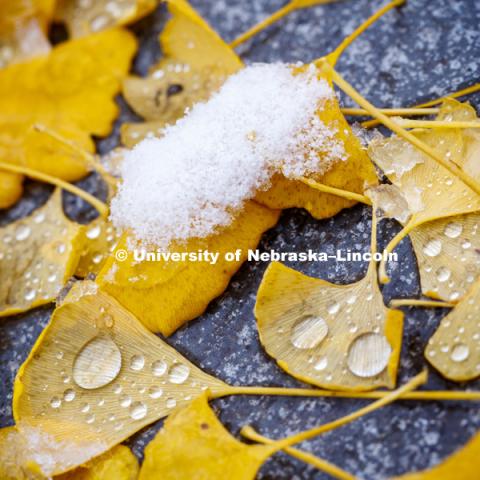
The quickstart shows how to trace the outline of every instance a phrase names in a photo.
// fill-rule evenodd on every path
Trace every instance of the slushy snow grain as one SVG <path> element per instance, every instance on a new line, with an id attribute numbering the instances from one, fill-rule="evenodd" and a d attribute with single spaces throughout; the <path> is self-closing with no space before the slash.
<path id="1" fill-rule="evenodd" d="M 317 70 L 312 66 L 301 73 L 293 74 L 291 66 L 283 64 L 256 64 L 245 68 L 228 79 L 219 91 L 206 102 L 197 104 L 173 125 L 165 127 L 161 138 L 147 138 L 126 153 L 121 168 L 122 183 L 111 204 L 111 217 L 116 228 L 132 230 L 139 241 L 166 248 L 173 242 L 182 242 L 194 237 L 205 237 L 230 224 L 247 200 L 252 199 L 258 191 L 268 189 L 273 174 L 280 173 L 292 179 L 313 173 L 323 173 L 335 162 L 345 158 L 344 144 L 335 138 L 335 128 L 327 127 L 315 114 L 334 93 L 326 81 L 318 76 Z"/>

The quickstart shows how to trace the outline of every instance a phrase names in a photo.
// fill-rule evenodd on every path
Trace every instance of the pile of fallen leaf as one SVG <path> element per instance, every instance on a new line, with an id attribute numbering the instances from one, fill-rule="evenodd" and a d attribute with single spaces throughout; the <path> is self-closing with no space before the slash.
<path id="1" fill-rule="evenodd" d="M 178 251 L 208 250 L 221 253 L 217 264 L 121 261 L 115 253 L 129 247 L 129 232 L 118 232 L 108 220 L 108 204 L 119 184 L 118 171 L 123 152 L 148 137 L 162 136 L 164 127 L 181 118 L 188 107 L 205 100 L 244 65 L 233 48 L 288 12 L 327 1 L 295 0 L 228 46 L 185 0 L 166 0 L 170 17 L 159 39 L 164 57 L 143 78 L 128 74 L 137 48 L 134 35 L 123 27 L 156 9 L 156 0 L 26 0 L 0 3 L 0 208 L 11 208 L 21 197 L 25 176 L 57 186 L 47 203 L 27 216 L 0 229 L 0 315 L 5 317 L 57 301 L 52 318 L 17 374 L 12 404 L 16 426 L 0 429 L 0 479 L 220 479 L 251 479 L 268 457 L 282 450 L 342 480 L 355 477 L 339 467 L 292 446 L 331 430 L 398 399 L 479 401 L 480 392 L 415 390 L 427 381 L 425 371 L 395 391 L 396 380 L 402 343 L 403 321 L 402 305 L 452 308 L 428 343 L 424 357 L 446 378 L 460 382 L 480 377 L 480 240 L 476 240 L 480 217 L 480 121 L 471 105 L 453 100 L 463 92 L 411 109 L 379 110 L 360 96 L 334 69 L 343 50 L 372 23 L 402 1 L 393 1 L 364 23 L 331 54 L 314 62 L 328 82 L 346 91 L 363 109 L 342 109 L 335 98 L 317 112 L 345 146 L 347 158 L 323 174 L 292 180 L 277 174 L 268 190 L 259 192 L 225 229 L 203 239 L 194 238 L 174 248 Z M 231 386 L 203 372 L 153 333 L 169 334 L 204 312 L 210 301 L 221 294 L 246 258 L 222 262 L 224 252 L 256 248 L 264 232 L 275 225 L 283 208 L 303 207 L 316 219 L 328 218 L 358 201 L 372 206 L 372 253 L 376 253 L 376 225 L 383 218 L 394 218 L 404 227 L 385 249 L 388 254 L 408 234 L 413 244 L 421 279 L 422 299 L 394 301 L 386 308 L 378 284 L 389 281 L 386 262 L 371 261 L 365 278 L 347 286 L 309 277 L 275 261 L 268 267 L 258 292 L 255 310 L 261 344 L 287 373 L 318 388 L 298 389 Z M 370 405 L 335 421 L 280 440 L 268 439 L 246 426 L 241 434 L 256 444 L 240 442 L 228 433 L 207 403 L 210 399 L 237 394 L 332 396 L 374 399 Z M 401 477 L 420 479 L 476 479 L 480 439 L 479 434 L 461 450 L 431 470 Z M 120 93 L 144 121 L 121 125 L 121 147 L 103 157 L 96 156 L 94 138 L 108 136 L 119 113 L 115 98 Z M 98 210 L 100 215 L 88 225 L 79 225 L 64 216 L 61 190 L 77 194 Z M 148 424 L 168 416 L 163 428 L 147 447 L 142 468 L 128 448 L 119 444 Z M 343 115 L 371 116 L 365 127 L 379 120 L 396 134 L 390 137 L 376 135 L 365 149 Z M 72 184 L 96 170 L 110 192 L 105 203 Z M 54 23 L 64 25 L 70 39 L 52 46 L 47 33 Z M 404 116 L 422 116 L 426 120 L 409 120 Z M 388 179 L 380 184 L 377 169 Z"/>

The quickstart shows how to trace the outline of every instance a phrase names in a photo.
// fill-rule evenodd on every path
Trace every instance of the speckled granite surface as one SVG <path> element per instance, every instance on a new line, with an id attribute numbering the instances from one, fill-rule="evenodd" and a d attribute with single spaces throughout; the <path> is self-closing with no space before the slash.
<path id="1" fill-rule="evenodd" d="M 350 47 L 338 65 L 340 72 L 378 106 L 402 106 L 431 98 L 479 81 L 480 71 L 480 5 L 479 1 L 429 0 L 410 0 L 403 8 L 389 14 Z M 436 463 L 468 440 L 480 426 L 480 410 L 476 404 L 430 402 L 398 402 L 391 406 L 301 446 L 335 463 L 363 479 L 382 479 L 411 470 L 423 469 Z M 252 312 L 256 292 L 266 264 L 245 264 L 233 279 L 226 293 L 211 304 L 206 313 L 177 332 L 167 341 L 192 361 L 207 371 L 230 383 L 295 386 L 300 384 L 282 372 L 265 354 L 259 344 Z M 341 2 L 294 13 L 239 49 L 246 61 L 307 61 L 327 53 L 348 33 L 379 6 L 381 2 L 345 0 Z M 225 425 L 236 435 L 243 424 L 251 424 L 268 436 L 279 437 L 334 419 L 362 406 L 362 401 L 343 399 L 304 399 L 257 397 L 230 397 L 213 403 Z M 326 250 L 349 248 L 367 251 L 369 241 L 369 213 L 367 207 L 357 206 L 325 221 L 316 221 L 300 210 L 285 211 L 277 227 L 265 235 L 260 247 L 289 251 L 301 251 L 308 247 Z M 10 403 L 13 378 L 18 368 L 49 318 L 51 307 L 45 307 L 23 315 L 0 321 L 0 426 L 12 424 Z M 227 41 L 283 4 L 283 0 L 192 0 L 193 4 Z M 406 309 L 405 330 L 400 373 L 400 382 L 419 372 L 424 365 L 423 348 L 444 314 L 444 310 Z M 409 241 L 405 239 L 399 247 L 400 264 L 394 265 L 392 282 L 383 289 L 386 302 L 391 297 L 407 297 L 419 294 L 418 276 Z M 159 53 L 155 38 L 165 19 L 164 10 L 160 10 L 132 28 L 141 36 L 141 52 L 135 62 L 135 70 L 142 74 Z M 265 464 L 259 474 L 260 479 L 324 479 L 328 477 L 280 453 Z M 329 263 L 290 265 L 310 275 L 341 283 L 349 283 L 362 277 L 367 266 Z M 48 197 L 50 189 L 29 183 L 26 198 L 10 211 L 0 213 L 0 224 L 25 215 Z M 65 208 L 73 217 L 86 222 L 93 214 L 79 199 L 65 195 Z M 129 443 L 140 457 L 144 446 L 161 426 L 159 422 L 134 436 Z M 479 381 L 460 386 L 446 381 L 431 371 L 429 388 L 480 388 Z M 379 230 L 380 248 L 398 230 L 397 224 L 383 221 Z M 101 195 L 105 194 L 94 176 L 82 182 L 84 187 Z M 99 142 L 100 151 L 105 152 L 117 143 L 116 132 L 109 138 Z M 134 115 L 118 99 L 123 108 L 122 119 L 133 119 Z M 478 106 L 480 98 L 477 94 L 469 99 Z"/>

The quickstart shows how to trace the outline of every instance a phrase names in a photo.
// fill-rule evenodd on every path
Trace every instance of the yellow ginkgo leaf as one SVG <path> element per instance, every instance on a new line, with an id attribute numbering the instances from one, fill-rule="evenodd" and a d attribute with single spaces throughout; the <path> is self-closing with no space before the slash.
<path id="1" fill-rule="evenodd" d="M 85 278 L 90 275 L 97 275 L 103 266 L 108 257 L 114 250 L 121 237 L 120 233 L 112 224 L 108 219 L 101 215 L 88 224 L 83 231 L 84 237 L 83 247 L 75 274 L 78 278 Z M 113 152 L 107 155 L 108 159 L 102 160 L 102 164 L 106 167 L 107 171 L 115 171 L 116 167 L 117 157 L 121 152 Z M 110 201 L 116 189 L 114 185 L 108 185 L 108 191 L 107 200 Z"/>
<path id="2" fill-rule="evenodd" d="M 20 1 L 4 1 L 0 2 L 0 68 L 12 63 L 23 61 L 34 56 L 48 53 L 50 49 L 50 44 L 46 34 L 48 23 L 53 13 L 53 9 L 55 5 L 55 0 L 24 0 Z"/>
<path id="3" fill-rule="evenodd" d="M 476 480 L 478 477 L 478 459 L 480 455 L 480 433 L 477 433 L 474 437 L 470 439 L 468 443 L 443 461 L 437 465 L 427 470 L 410 473 L 396 477 L 391 480 Z"/>
<path id="4" fill-rule="evenodd" d="M 186 322 L 202 314 L 211 300 L 223 293 L 230 279 L 246 259 L 248 249 L 255 249 L 262 234 L 277 222 L 280 213 L 249 201 L 240 215 L 225 230 L 204 239 L 191 239 L 187 244 L 170 250 L 178 252 L 197 252 L 201 250 L 220 254 L 215 264 L 185 260 L 180 262 L 166 261 L 137 261 L 129 251 L 127 235 L 121 240 L 115 252 L 104 265 L 97 279 L 100 288 L 113 296 L 124 306 L 137 316 L 146 327 L 153 331 L 158 331 L 165 335 L 169 335 Z M 239 259 L 225 260 L 226 252 L 235 252 L 238 248 L 242 251 Z M 119 251 L 127 253 L 123 259 L 118 255 Z"/>
<path id="5" fill-rule="evenodd" d="M 451 174 L 441 165 L 422 153 L 404 140 L 397 137 L 392 137 L 388 139 L 376 140 L 370 146 L 370 155 L 374 162 L 382 169 L 393 184 L 399 188 L 408 205 L 410 215 L 402 230 L 394 237 L 385 250 L 386 253 L 391 252 L 406 235 L 424 223 L 457 215 L 476 212 L 480 211 L 480 197 L 464 183 L 459 179 Z M 428 132 L 416 132 L 415 136 L 421 139 L 425 144 L 434 146 L 439 151 L 443 149 L 448 154 L 448 147 L 440 141 L 439 133 L 435 131 Z M 380 272 L 380 278 L 383 282 L 388 281 L 383 263 Z"/>
<path id="6" fill-rule="evenodd" d="M 167 419 L 163 428 L 145 450 L 145 459 L 140 472 L 140 480 L 152 478 L 183 480 L 198 478 L 205 480 L 216 480 L 220 478 L 228 478 L 234 480 L 253 480 L 258 470 L 268 457 L 283 449 L 288 453 L 292 453 L 291 446 L 300 442 L 335 429 L 392 402 L 403 394 L 410 391 L 426 381 L 426 374 L 423 372 L 396 391 L 389 393 L 383 398 L 346 416 L 280 440 L 272 441 L 262 445 L 246 445 L 233 438 L 220 422 L 208 404 L 208 395 L 200 396 L 185 408 L 176 412 Z M 339 478 L 351 480 L 352 476 L 334 466 L 311 455 L 306 455 L 301 452 L 293 451 L 296 456 L 331 474 L 343 474 Z M 251 427 L 244 427 L 241 433 L 250 438 Z M 257 435 L 253 439 L 258 440 Z"/>
<path id="7" fill-rule="evenodd" d="M 184 114 L 185 109 L 191 107 L 195 102 L 206 100 L 224 81 L 229 75 L 239 70 L 244 65 L 234 52 L 185 0 L 167 0 L 167 7 L 172 16 L 167 23 L 159 38 L 164 57 L 160 63 L 151 68 L 148 78 L 130 77 L 125 80 L 123 87 L 123 93 L 127 101 L 134 111 L 148 121 L 144 124 L 125 124 L 122 128 L 122 142 L 129 147 L 144 138 L 148 133 L 158 137 L 162 126 L 174 122 Z M 131 135 L 132 128 L 136 135 Z"/>
<path id="8" fill-rule="evenodd" d="M 58 141 L 33 129 L 34 124 L 39 123 L 56 131 L 90 152 L 95 150 L 91 135 L 103 136 L 107 135 L 118 112 L 114 97 L 119 91 L 121 78 L 126 74 L 136 47 L 135 39 L 131 33 L 118 29 L 114 29 L 78 40 L 60 44 L 48 55 L 0 70 L 0 88 L 2 92 L 0 99 L 0 160 L 33 168 L 68 181 L 76 181 L 89 171 L 83 157 L 65 145 L 59 145 Z M 9 181 L 10 191 L 1 195 L 7 199 L 14 199 L 21 181 L 18 175 L 17 182 Z"/>
<path id="9" fill-rule="evenodd" d="M 57 480 L 137 480 L 139 472 L 139 466 L 136 458 L 129 448 L 123 445 L 117 445 L 111 450 L 70 472 L 54 477 Z"/>
<path id="10" fill-rule="evenodd" d="M 480 224 L 480 213 L 473 213 L 445 219 L 441 219 L 422 225 L 411 232 L 410 237 L 416 256 L 420 276 L 422 293 L 433 298 L 450 302 L 455 302 L 462 298 L 472 285 L 480 277 L 480 240 L 477 235 Z"/>
<path id="11" fill-rule="evenodd" d="M 425 295 L 448 301 L 457 301 L 477 277 L 480 258 L 476 250 L 475 238 L 479 218 L 478 207 L 478 197 L 459 180 L 452 180 L 451 176 L 430 178 L 429 171 L 432 161 L 422 164 L 425 159 L 416 152 L 412 155 L 410 146 L 403 152 L 398 151 L 407 145 L 396 139 L 383 141 L 379 152 L 374 144 L 372 151 L 374 158 L 380 158 L 379 164 L 384 167 L 395 185 L 383 185 L 377 191 L 381 205 L 387 216 L 395 218 L 404 226 L 404 230 L 394 239 L 387 250 L 391 250 L 405 234 L 409 233 L 418 260 L 422 290 Z M 475 153 L 479 147 L 475 129 L 461 129 L 439 128 L 429 132 L 418 132 L 426 142 L 436 143 L 437 150 L 441 150 L 445 156 L 463 168 L 475 179 L 477 175 L 475 169 Z M 476 119 L 476 115 L 471 106 L 448 99 L 443 104 L 437 117 L 438 121 L 471 121 Z M 441 166 L 437 174 L 443 173 Z M 462 215 L 463 211 L 472 212 Z"/>
<path id="12" fill-rule="evenodd" d="M 426 358 L 442 375 L 451 380 L 458 381 L 467 381 L 480 376 L 480 328 L 479 324 L 480 304 L 480 281 L 477 281 L 463 298 L 448 315 L 443 318 L 437 330 L 429 340 L 425 352 Z"/>
<path id="13" fill-rule="evenodd" d="M 157 6 L 157 0 L 121 0 L 113 2 L 105 0 L 89 2 L 84 0 L 58 0 L 58 5 L 55 14 L 55 19 L 66 23 L 69 32 L 72 37 L 79 37 L 100 31 L 115 26 L 124 25 L 136 21 L 151 12 Z"/>
<path id="14" fill-rule="evenodd" d="M 110 296 L 99 291 L 93 282 L 82 282 L 74 285 L 68 296 L 56 309 L 49 324 L 37 341 L 27 360 L 20 369 L 15 382 L 13 408 L 17 429 L 29 438 L 38 438 L 36 446 L 37 462 L 45 475 L 59 474 L 78 466 L 108 450 L 148 424 L 167 415 L 177 406 L 184 405 L 207 388 L 214 392 L 225 389 L 224 383 L 202 372 L 160 339 L 146 330 L 137 319 Z"/>
<path id="15" fill-rule="evenodd" d="M 37 463 L 32 459 L 36 458 L 35 446 L 29 442 L 27 437 L 18 432 L 15 427 L 7 427 L 0 430 L 0 479 L 5 480 L 47 480 L 41 472 Z M 136 480 L 139 470 L 138 461 L 127 446 L 119 445 L 111 450 L 70 472 L 54 477 L 57 480 Z"/>
<path id="16" fill-rule="evenodd" d="M 333 99 L 328 101 L 318 113 L 319 118 L 327 125 L 335 131 L 335 137 L 344 146 L 345 154 L 345 160 L 335 162 L 329 170 L 322 175 L 310 175 L 310 179 L 325 185 L 347 191 L 361 193 L 365 189 L 377 184 L 378 180 L 373 166 L 358 139 L 354 134 L 341 112 L 337 101 Z M 271 208 L 283 208 L 301 207 L 307 209 L 312 216 L 319 219 L 331 217 L 344 208 L 353 206 L 356 202 L 339 196 L 320 192 L 301 181 L 288 179 L 279 175 L 272 180 L 272 186 L 265 192 L 259 192 L 256 197 L 257 201 Z M 321 157 L 326 153 L 321 151 L 317 153 Z"/>
<path id="17" fill-rule="evenodd" d="M 386 308 L 378 287 L 375 263 L 371 264 L 366 276 L 358 282 L 347 285 L 337 285 L 304 275 L 277 262 L 273 262 L 266 271 L 258 292 L 255 311 L 261 343 L 272 357 L 276 359 L 279 366 L 292 375 L 304 381 L 328 388 L 343 390 L 366 390 L 384 386 L 394 388 L 402 338 L 403 314 L 399 311 Z"/>
<path id="18" fill-rule="evenodd" d="M 106 218 L 98 217 L 87 226 L 84 230 L 84 247 L 81 253 L 79 262 L 75 273 L 76 277 L 85 278 L 90 274 L 97 275 L 108 257 L 114 250 L 120 238 L 120 234 Z"/>
<path id="19" fill-rule="evenodd" d="M 0 251 L 0 316 L 7 316 L 28 310 L 46 303 L 52 302 L 75 271 L 82 247 L 82 227 L 68 220 L 63 213 L 61 191 L 57 190 L 45 205 L 36 210 L 29 216 L 14 222 L 0 229 L 0 243 L 2 247 Z"/>
<path id="20" fill-rule="evenodd" d="M 139 480 L 145 480 L 156 478 L 164 480 L 217 479 L 242 480 L 253 479 L 261 465 L 275 452 L 275 447 L 267 445 L 247 445 L 233 438 L 218 419 L 208 404 L 208 399 L 207 395 L 201 395 L 185 408 L 174 413 L 167 419 L 163 428 L 149 444 L 145 450 L 145 458 L 140 473 Z"/>

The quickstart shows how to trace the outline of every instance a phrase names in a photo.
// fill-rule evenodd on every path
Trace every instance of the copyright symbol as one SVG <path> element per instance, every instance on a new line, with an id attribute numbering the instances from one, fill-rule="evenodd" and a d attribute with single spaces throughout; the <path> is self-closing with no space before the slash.
<path id="1" fill-rule="evenodd" d="M 128 253 L 127 250 L 123 249 L 118 249 L 115 253 L 115 257 L 117 261 L 122 262 L 126 261 L 128 257 Z"/>

